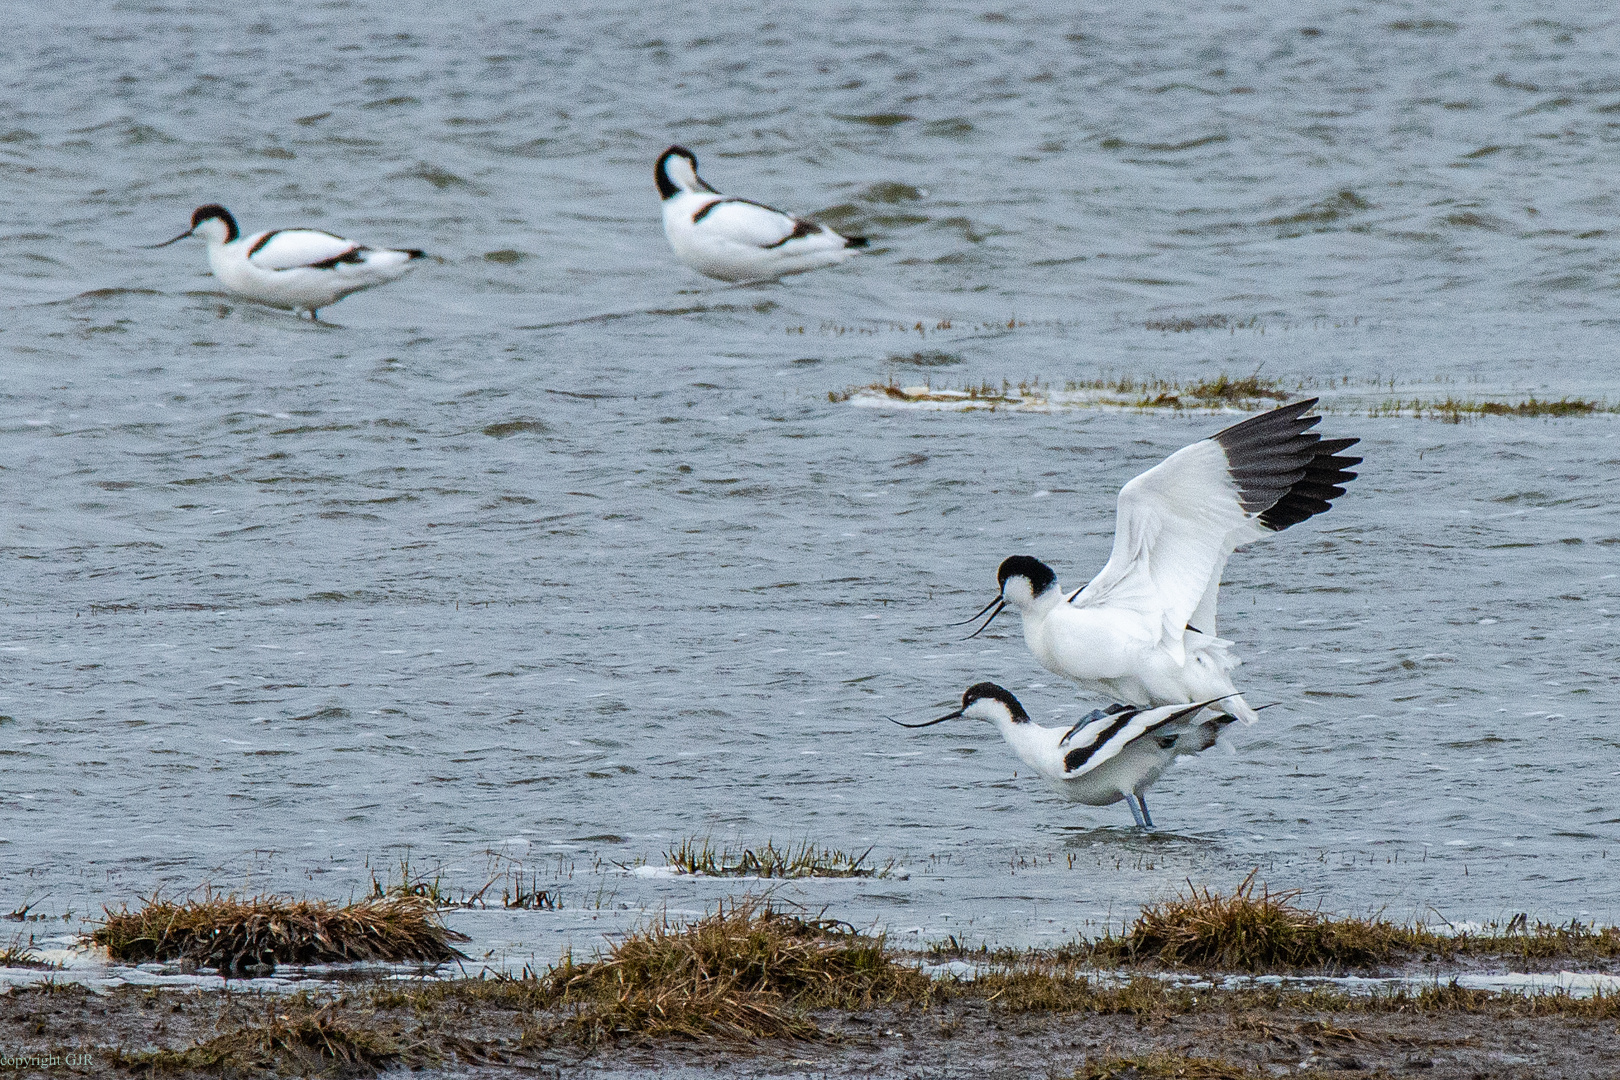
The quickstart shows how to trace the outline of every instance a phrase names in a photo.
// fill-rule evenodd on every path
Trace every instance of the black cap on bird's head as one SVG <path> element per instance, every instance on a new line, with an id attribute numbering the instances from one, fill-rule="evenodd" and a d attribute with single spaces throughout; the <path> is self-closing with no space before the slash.
<path id="1" fill-rule="evenodd" d="M 229 243 L 237 239 L 241 234 L 232 214 L 220 204 L 207 204 L 196 209 L 192 215 L 190 228 L 172 239 L 159 244 L 147 245 L 148 249 L 165 247 L 195 234 L 199 227 L 211 220 L 219 220 L 224 226 L 223 242 Z"/>
<path id="2" fill-rule="evenodd" d="M 1005 707 L 1013 723 L 1029 722 L 1030 718 L 1014 695 L 999 685 L 989 682 L 981 682 L 970 687 L 963 695 L 961 708 L 937 719 L 909 725 L 896 720 L 890 720 L 900 726 L 914 728 L 931 726 L 965 716 L 975 704 L 987 700 L 994 701 Z M 979 719 L 994 719 L 994 717 L 980 715 Z"/>
<path id="3" fill-rule="evenodd" d="M 999 702 L 1008 708 L 1014 723 L 1028 722 L 1030 718 L 1016 697 L 1004 688 L 991 682 L 982 682 L 972 686 L 964 693 L 962 701 L 962 711 L 966 712 L 972 705 L 981 700 L 988 699 Z"/>
<path id="4" fill-rule="evenodd" d="M 196 209 L 192 215 L 191 224 L 192 230 L 196 230 L 201 224 L 211 219 L 220 219 L 226 225 L 228 233 L 227 241 L 234 240 L 239 234 L 238 226 L 232 214 L 224 206 L 217 204 L 207 204 Z"/>
<path id="5" fill-rule="evenodd" d="M 1000 565 L 997 573 L 999 589 L 998 596 L 964 623 L 973 621 L 989 612 L 989 617 L 968 639 L 976 637 L 986 629 L 1009 603 L 1023 607 L 1036 598 L 1056 587 L 1056 575 L 1050 567 L 1032 556 L 1018 555 L 1005 559 Z M 1027 582 L 1028 596 L 1023 595 L 1023 588 L 1016 583 L 1010 596 L 1008 590 L 1009 582 Z"/>
<path id="6" fill-rule="evenodd" d="M 1005 595 L 1008 581 L 1015 578 L 1025 578 L 1029 583 L 1032 595 L 1038 597 L 1055 586 L 1057 581 L 1055 573 L 1051 568 L 1036 558 L 1026 555 L 1015 555 L 1004 560 L 998 568 L 997 577 L 1002 594 Z"/>
<path id="7" fill-rule="evenodd" d="M 684 191 L 714 193 L 714 189 L 702 180 L 697 173 L 698 162 L 694 154 L 676 143 L 665 150 L 655 165 L 655 180 L 661 199 L 666 200 Z"/>

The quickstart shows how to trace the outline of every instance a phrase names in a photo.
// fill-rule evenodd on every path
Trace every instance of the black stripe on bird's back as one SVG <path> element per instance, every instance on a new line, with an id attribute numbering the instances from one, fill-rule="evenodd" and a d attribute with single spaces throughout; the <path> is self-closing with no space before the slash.
<path id="1" fill-rule="evenodd" d="M 278 235 L 281 230 L 272 230 L 264 235 L 252 245 L 247 254 L 250 259 L 267 245 L 272 239 Z"/>
<path id="2" fill-rule="evenodd" d="M 814 223 L 800 219 L 795 219 L 794 228 L 790 234 L 771 244 L 763 246 L 767 249 L 779 247 L 793 240 L 817 234 L 822 231 L 822 227 Z"/>
<path id="3" fill-rule="evenodd" d="M 359 245 L 347 251 L 328 259 L 308 264 L 309 268 L 322 269 L 335 269 L 340 263 L 363 263 L 366 249 Z"/>
<path id="4" fill-rule="evenodd" d="M 1070 750 L 1064 757 L 1064 772 L 1073 772 L 1079 769 L 1103 746 L 1127 726 L 1137 716 L 1137 711 L 1133 709 L 1123 714 L 1097 737 L 1090 745 Z"/>

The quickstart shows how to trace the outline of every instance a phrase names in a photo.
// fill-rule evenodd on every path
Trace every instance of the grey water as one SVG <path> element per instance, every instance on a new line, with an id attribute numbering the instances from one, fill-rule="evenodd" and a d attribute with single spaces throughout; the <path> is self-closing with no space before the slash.
<path id="1" fill-rule="evenodd" d="M 697 911 L 761 884 L 658 876 L 667 849 L 695 836 L 727 845 L 810 841 L 897 865 L 890 877 L 780 885 L 779 897 L 908 939 L 1038 944 L 1120 920 L 1188 882 L 1228 889 L 1250 872 L 1334 910 L 1442 920 L 1620 918 L 1620 738 L 1614 621 L 1620 610 L 1619 428 L 1612 418 L 1434 420 L 1330 414 L 1322 430 L 1361 437 L 1362 474 L 1333 510 L 1233 559 L 1223 595 L 1223 632 L 1237 642 L 1248 700 L 1282 705 L 1152 789 L 1158 835 L 1136 834 L 1123 807 L 1073 807 L 1029 777 L 991 730 L 964 723 L 907 733 L 885 721 L 939 715 L 973 681 L 1002 681 L 1045 723 L 1069 722 L 1095 705 L 1034 664 L 1010 618 L 971 642 L 951 626 L 989 600 L 1002 556 L 1037 553 L 1077 587 L 1107 558 L 1115 492 L 1131 475 L 1234 418 L 1193 412 L 925 413 L 835 401 L 851 385 L 1265 375 L 1312 393 L 1620 399 L 1613 340 L 1620 325 L 1620 27 L 1610 4 L 926 4 L 497 6 L 243 1 L 237 4 L 47 3 L 17 8 L 0 47 L 0 560 L 0 905 L 77 924 L 104 905 L 202 886 L 347 898 L 409 861 L 464 893 L 515 867 L 561 900 L 560 911 L 458 911 L 450 919 L 498 959 L 540 962 L 655 912 Z M 872 236 L 872 251 L 848 265 L 768 286 L 724 287 L 675 264 L 661 234 L 650 165 L 675 140 L 694 149 L 711 184 Z M 314 325 L 219 293 L 197 241 L 146 252 L 216 200 L 252 229 L 306 225 L 442 257 L 399 283 L 343 301 Z"/>

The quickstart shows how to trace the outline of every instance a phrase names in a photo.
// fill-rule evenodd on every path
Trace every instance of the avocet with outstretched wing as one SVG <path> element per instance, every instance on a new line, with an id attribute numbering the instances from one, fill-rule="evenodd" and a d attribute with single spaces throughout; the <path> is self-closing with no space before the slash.
<path id="1" fill-rule="evenodd" d="M 1239 662 L 1216 629 L 1217 597 L 1224 565 L 1236 547 L 1326 512 L 1356 474 L 1348 470 L 1363 459 L 1341 455 L 1357 438 L 1325 439 L 1312 430 L 1321 417 L 1305 415 L 1317 402 L 1310 398 L 1253 417 L 1182 449 L 1125 484 L 1118 497 L 1116 530 L 1111 557 L 1100 573 L 1081 589 L 1066 596 L 1050 566 L 1028 555 L 1011 556 L 998 567 L 999 596 L 983 609 L 991 614 L 976 636 L 1009 604 L 1021 613 L 1026 643 L 1040 664 L 1093 692 L 1144 707 L 1222 699 L 1222 707 L 1250 724 L 1255 712 L 1239 697 L 1231 675 Z"/>

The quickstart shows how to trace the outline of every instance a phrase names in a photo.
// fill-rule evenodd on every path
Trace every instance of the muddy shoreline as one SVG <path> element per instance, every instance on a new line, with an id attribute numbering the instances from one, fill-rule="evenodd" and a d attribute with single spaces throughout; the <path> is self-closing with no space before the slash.
<path id="1" fill-rule="evenodd" d="M 1400 1001 L 1321 992 L 1152 990 L 1133 998 L 1068 1003 L 986 987 L 946 983 L 934 1001 L 859 1009 L 805 1010 L 808 1038 L 651 1037 L 623 1030 L 594 1043 L 578 1039 L 569 1010 L 524 1008 L 521 983 L 462 982 L 411 985 L 381 982 L 332 994 L 260 994 L 40 985 L 0 995 L 0 1037 L 11 1076 L 174 1076 L 320 1075 L 358 1077 L 402 1070 L 433 1076 L 771 1075 L 974 1078 L 1024 1075 L 1237 1077 L 1279 1075 L 1589 1078 L 1620 1075 L 1615 1049 L 1620 1003 L 1612 999 L 1435 991 Z"/>

